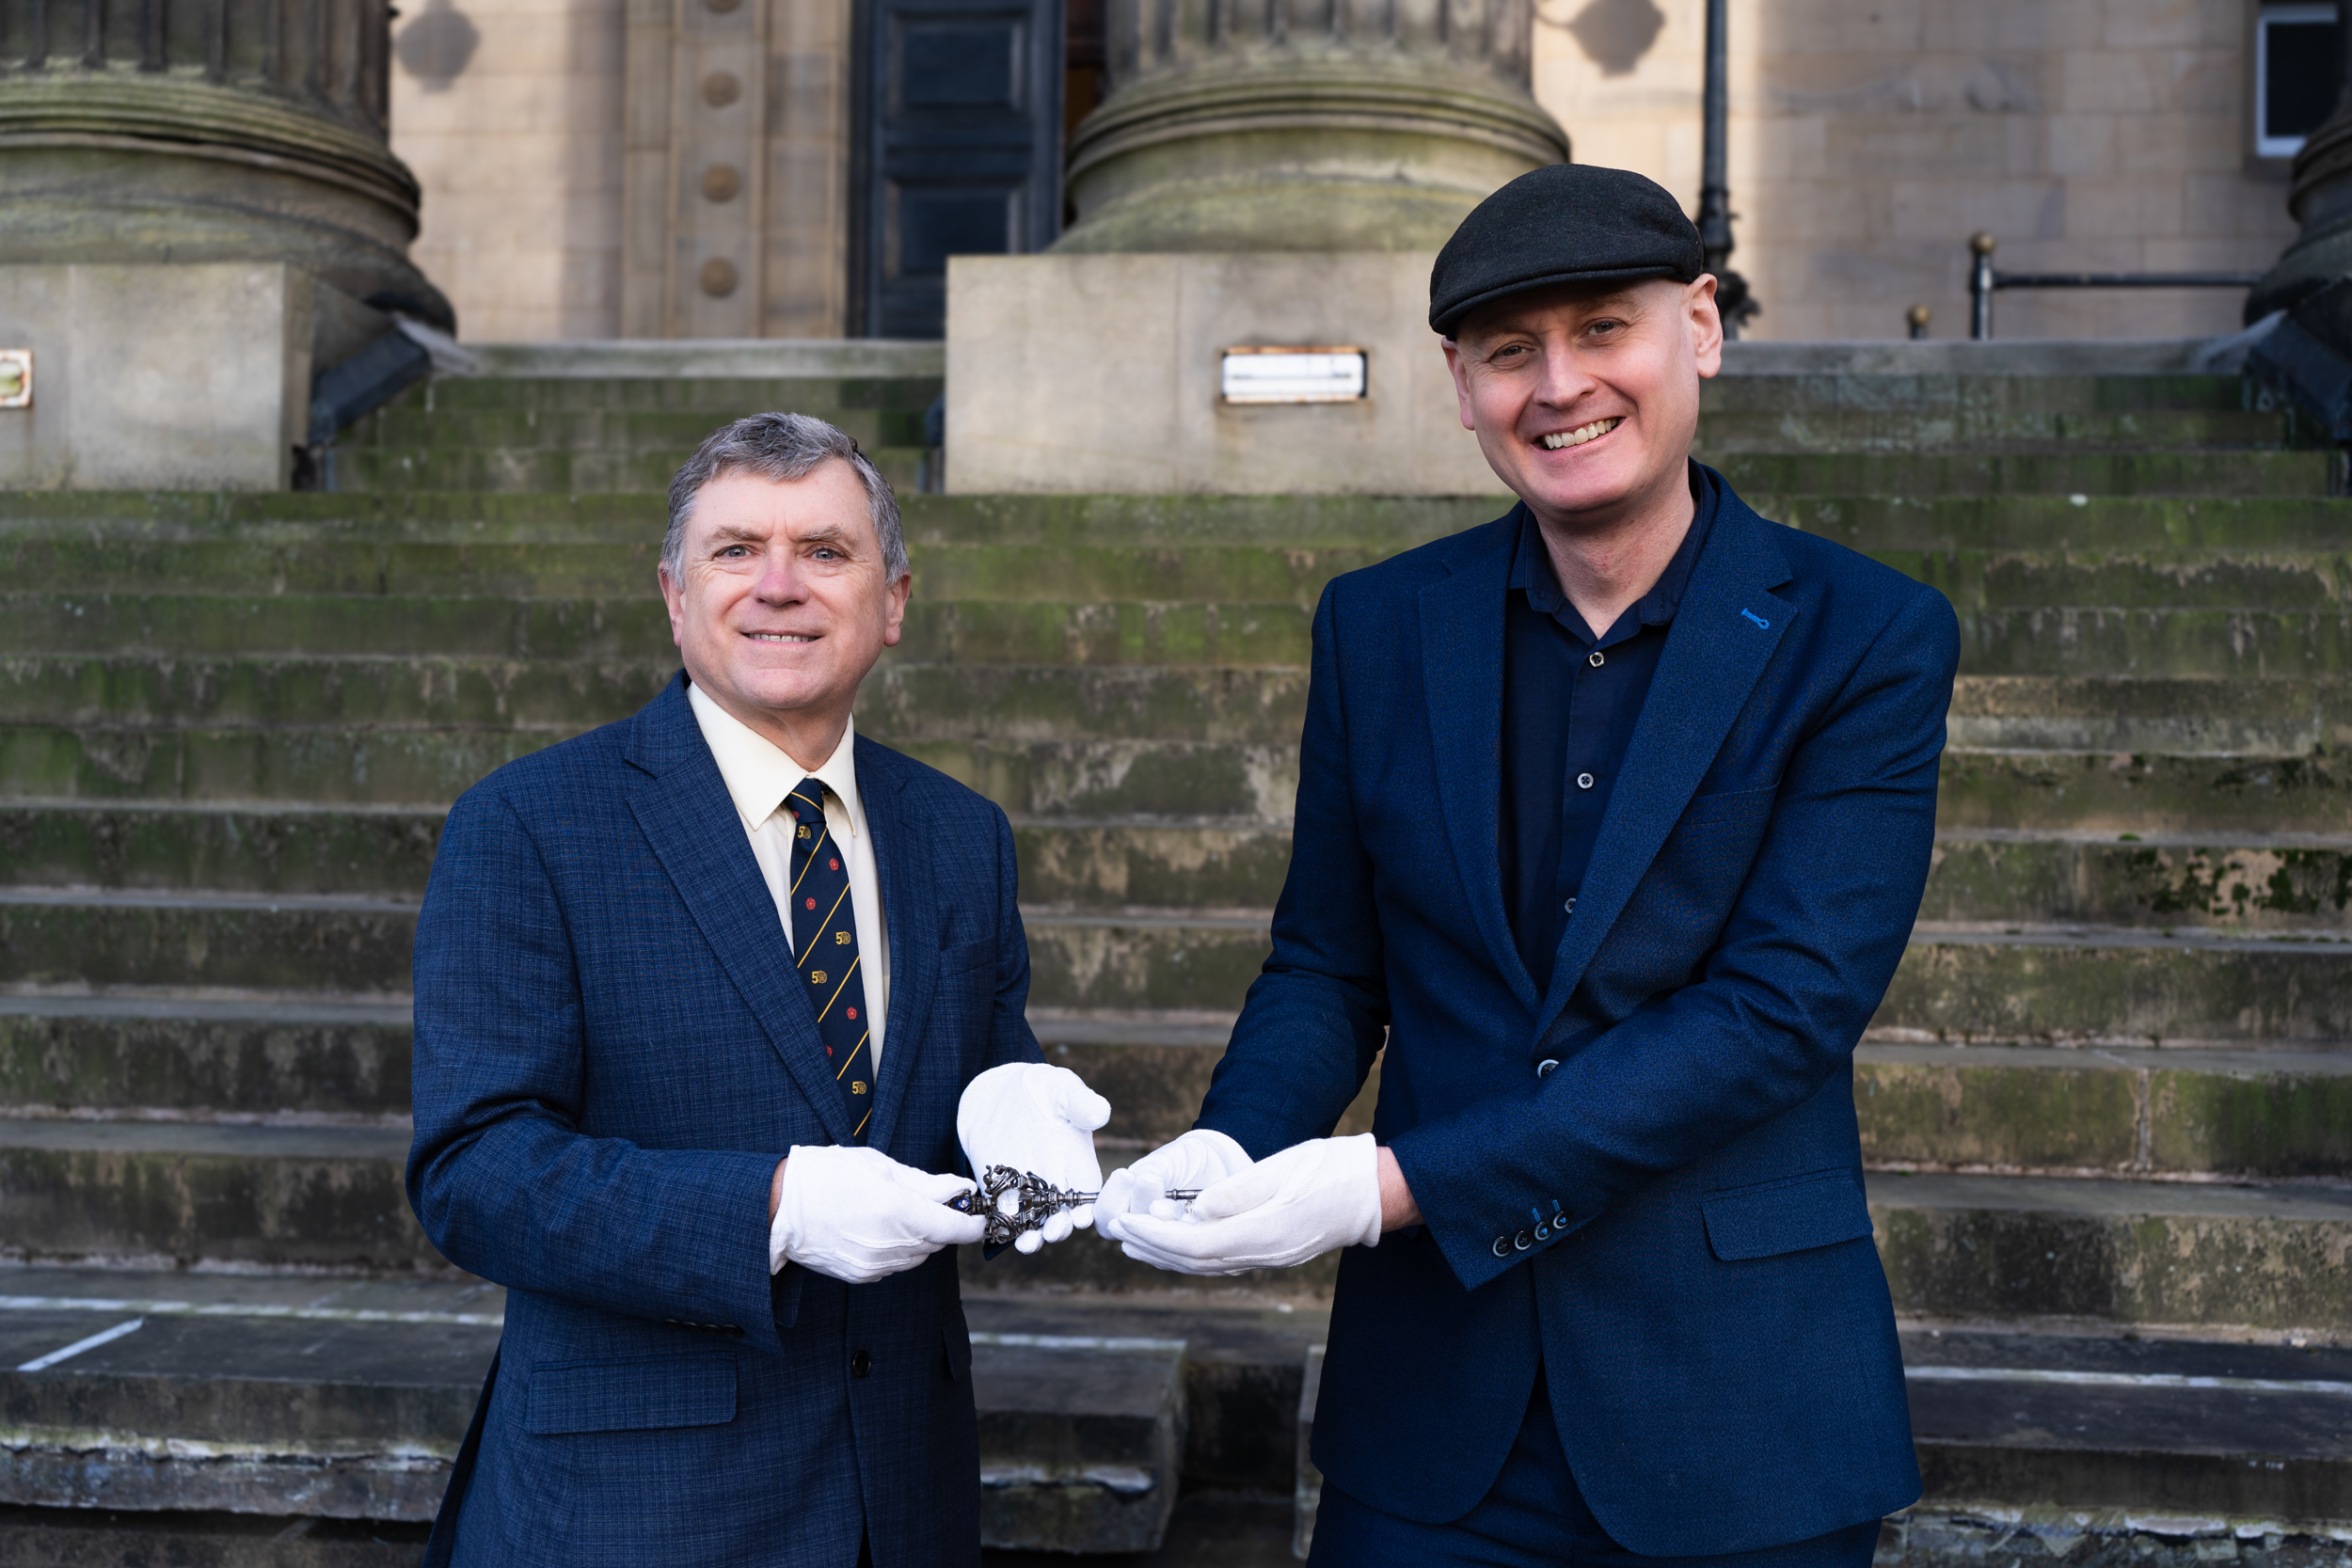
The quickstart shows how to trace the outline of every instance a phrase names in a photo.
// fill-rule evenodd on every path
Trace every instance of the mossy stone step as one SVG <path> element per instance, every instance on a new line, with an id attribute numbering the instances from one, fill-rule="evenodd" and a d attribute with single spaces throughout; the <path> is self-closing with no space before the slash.
<path id="1" fill-rule="evenodd" d="M 55 723 L 103 721 L 196 727 L 310 725 L 447 729 L 578 729 L 628 716 L 655 697 L 677 672 L 675 660 L 565 660 L 382 657 L 209 658 L 133 655 L 108 657 L 33 657 L 0 662 L 0 720 Z"/>
<path id="2" fill-rule="evenodd" d="M 431 377 L 358 423 L 398 420 L 421 415 L 478 413 L 691 413 L 730 418 L 745 413 L 782 408 L 921 411 L 940 393 L 945 382 L 937 375 L 710 376 L 695 375 L 629 375 L 626 376 L 494 375 Z"/>
<path id="3" fill-rule="evenodd" d="M 776 409 L 815 416 L 839 428 L 866 449 L 923 447 L 924 405 L 859 408 L 815 401 L 822 392 L 784 402 L 750 402 L 712 409 L 537 409 L 450 408 L 437 401 L 431 409 L 409 404 L 389 408 L 338 436 L 338 460 L 358 451 L 443 450 L 460 448 L 522 450 L 606 453 L 693 451 L 707 436 L 735 418 Z M 2188 420 L 2224 418 L 2190 415 Z"/>
<path id="4" fill-rule="evenodd" d="M 2255 406 L 2256 395 L 2245 379 L 2235 374 L 2055 374 L 1985 373 L 1932 374 L 1828 372 L 1813 373 L 1753 373 L 1735 365 L 1701 385 L 1702 408 L 1709 412 L 1775 413 L 1785 411 L 1943 413 L 1978 416 L 2012 413 L 2118 413 L 2173 410 L 2233 411 Z"/>
<path id="5" fill-rule="evenodd" d="M 1726 454 L 1716 465 L 1738 493 L 1860 494 L 1884 496 L 2007 495 L 2020 493 L 2194 497 L 2327 496 L 2330 455 L 2322 451 L 2249 451 L 2233 452 L 2050 453 L 2023 455 L 1795 452 Z"/>
<path id="6" fill-rule="evenodd" d="M 2070 1048 L 1995 1044 L 1961 1047 L 1868 1041 L 1855 1053 L 1854 1091 L 1865 1160 L 1876 1165 L 2168 1176 L 2352 1178 L 2352 1045 L 2301 1052 Z"/>
<path id="7" fill-rule="evenodd" d="M 652 591 L 619 599 L 382 594 L 0 594 L 0 654 L 81 654 L 106 657 L 149 652 L 214 657 L 251 654 L 588 659 L 656 657 L 672 641 L 665 607 Z M 936 620 L 943 610 L 923 606 L 923 612 Z"/>
<path id="8" fill-rule="evenodd" d="M 1867 553 L 1983 551 L 2207 551 L 2255 554 L 2275 551 L 2333 552 L 2342 548 L 2352 504 L 2317 489 L 2302 495 L 2118 495 L 2088 490 L 2064 494 L 1939 492 L 1931 488 L 1871 492 L 1861 490 L 1809 491 L 1741 486 L 1740 494 L 1761 515 Z"/>
<path id="9" fill-rule="evenodd" d="M 2352 833 L 2352 782 L 2327 753 L 2168 755 L 2158 752 L 2040 751 L 1993 752 L 1954 745 L 1943 754 L 1938 798 L 1939 826 L 1947 831 L 2095 832 L 2121 835 Z"/>
<path id="10" fill-rule="evenodd" d="M 39 1259 L 111 1259 L 339 1268 L 436 1275 L 453 1273 L 424 1237 L 407 1203 L 401 1178 L 411 1134 L 400 1128 L 231 1125 L 183 1121 L 0 1120 L 0 1232 L 17 1257 Z"/>
<path id="11" fill-rule="evenodd" d="M 666 493 L 676 473 L 692 455 L 693 446 L 644 451 L 556 450 L 535 447 L 376 447 L 361 445 L 336 453 L 336 485 L 346 490 L 484 490 L 487 491 Z M 895 491 L 916 489 L 925 452 L 920 447 L 875 446 L 865 453 Z"/>
<path id="12" fill-rule="evenodd" d="M 172 1111 L 220 1117 L 375 1119 L 389 1125 L 405 1119 L 410 1110 L 411 1010 L 407 1000 L 365 1002 L 304 1001 L 261 996 L 242 999 L 143 991 L 100 995 L 0 994 L 0 1105 L 70 1113 Z"/>
<path id="13" fill-rule="evenodd" d="M 1963 673 L 1956 682 L 1947 725 L 1949 745 L 1965 751 L 2133 753 L 2221 756 L 2296 756 L 2352 740 L 2352 710 L 2344 703 L 2352 689 L 2335 678 L 2249 678 L 2118 675 L 2003 675 Z"/>
<path id="14" fill-rule="evenodd" d="M 2352 1037 L 2352 942 L 2338 932 L 2297 938 L 2249 938 L 2216 933 L 2069 927 L 1940 927 L 1918 925 L 1871 1026 L 1882 1037 L 1949 1042 L 2148 1044 L 2325 1044 Z"/>
<path id="15" fill-rule="evenodd" d="M 14 888 L 0 888 L 0 985 L 23 989 L 142 987 L 293 993 L 293 998 L 394 1002 L 408 993 L 417 900 L 377 896 Z"/>
<path id="16" fill-rule="evenodd" d="M 1713 465 L 1741 454 L 1791 452 L 1963 452 L 1974 453 L 2145 452 L 2279 449 L 2294 444 L 2296 422 L 2284 413 L 2244 410 L 2144 410 L 2083 412 L 2044 410 L 1804 408 L 1727 410 L 1703 405 L 1692 454 Z"/>
<path id="17" fill-rule="evenodd" d="M 2065 922 L 2156 929 L 2211 926 L 2245 931 L 2341 933 L 2352 906 L 2352 837 L 2304 835 L 2270 838 L 2058 834 L 1962 830 L 1940 832 L 1919 919 L 1933 923 Z"/>
<path id="18" fill-rule="evenodd" d="M 2304 1332 L 2328 1339 L 2352 1333 L 2352 1293 L 2343 1290 L 2341 1259 L 2352 1243 L 2352 1189 L 2331 1186 L 1899 1173 L 1872 1172 L 1867 1194 L 1899 1314 L 1951 1322 L 2064 1319 L 2114 1324 Z"/>
<path id="19" fill-rule="evenodd" d="M 242 801 L 368 805 L 450 801 L 501 764 L 560 740 L 587 725 L 530 729 L 366 729 L 339 724 L 207 727 L 99 722 L 81 724 L 0 723 L 0 798 L 196 802 Z"/>

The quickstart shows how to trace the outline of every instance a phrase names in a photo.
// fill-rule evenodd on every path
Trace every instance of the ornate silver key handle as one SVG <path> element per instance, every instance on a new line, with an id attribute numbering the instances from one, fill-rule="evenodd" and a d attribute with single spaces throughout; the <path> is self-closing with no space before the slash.
<path id="1" fill-rule="evenodd" d="M 986 1215 L 985 1243 L 993 1246 L 1010 1245 L 1025 1231 L 1041 1229 L 1052 1214 L 1094 1202 L 1100 1194 L 1061 1189 L 1032 1174 L 999 1164 L 988 1166 L 981 1176 L 978 1188 L 947 1200 L 946 1206 L 961 1213 Z M 1199 1196 L 1198 1189 L 1167 1192 L 1167 1197 L 1184 1202 Z"/>

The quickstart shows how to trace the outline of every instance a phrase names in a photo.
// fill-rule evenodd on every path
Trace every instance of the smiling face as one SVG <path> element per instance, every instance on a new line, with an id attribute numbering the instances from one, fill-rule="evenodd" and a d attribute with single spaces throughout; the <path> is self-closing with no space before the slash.
<path id="1" fill-rule="evenodd" d="M 837 744 L 860 682 L 885 647 L 898 642 L 912 578 L 888 577 L 863 485 L 848 462 L 826 460 L 799 480 L 782 483 L 739 470 L 714 477 L 695 495 L 675 578 L 664 567 L 660 579 L 675 639 L 691 679 L 730 714 L 776 743 L 805 767 L 820 766 Z"/>
<path id="2" fill-rule="evenodd" d="M 1685 463 L 1696 431 L 1700 380 L 1720 370 L 1722 335 L 1711 276 L 1687 285 L 1667 278 L 1605 285 L 1568 285 L 1511 296 L 1471 314 L 1442 345 L 1456 385 L 1461 421 L 1473 431 L 1492 470 L 1546 525 L 1574 532 L 1621 523 L 1673 505 L 1676 488 L 1687 489 Z"/>

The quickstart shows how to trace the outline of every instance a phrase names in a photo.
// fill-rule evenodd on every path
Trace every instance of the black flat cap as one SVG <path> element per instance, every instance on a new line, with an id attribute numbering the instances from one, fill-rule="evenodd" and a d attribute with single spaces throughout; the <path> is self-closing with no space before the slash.
<path id="1" fill-rule="evenodd" d="M 1637 172 L 1562 163 L 1536 169 L 1505 184 L 1470 212 L 1438 254 L 1431 277 L 1430 325 L 1449 337 L 1466 315 L 1482 305 L 1521 292 L 1561 283 L 1613 281 L 1660 277 L 1691 283 L 1704 272 L 1703 250 L 1695 227 L 1665 189 Z"/>

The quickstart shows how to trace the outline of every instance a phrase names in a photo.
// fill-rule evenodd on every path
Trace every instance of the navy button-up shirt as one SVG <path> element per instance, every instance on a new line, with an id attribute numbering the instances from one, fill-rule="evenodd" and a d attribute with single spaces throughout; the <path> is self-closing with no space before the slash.
<path id="1" fill-rule="evenodd" d="M 1524 507 L 1506 597 L 1499 848 L 1505 904 L 1518 950 L 1539 992 L 1548 987 L 1555 954 L 1678 603 L 1712 524 L 1719 496 L 1712 473 L 1693 463 L 1690 474 L 1696 513 L 1683 541 L 1658 583 L 1601 635 L 1595 635 L 1561 589 L 1535 520 Z"/>

